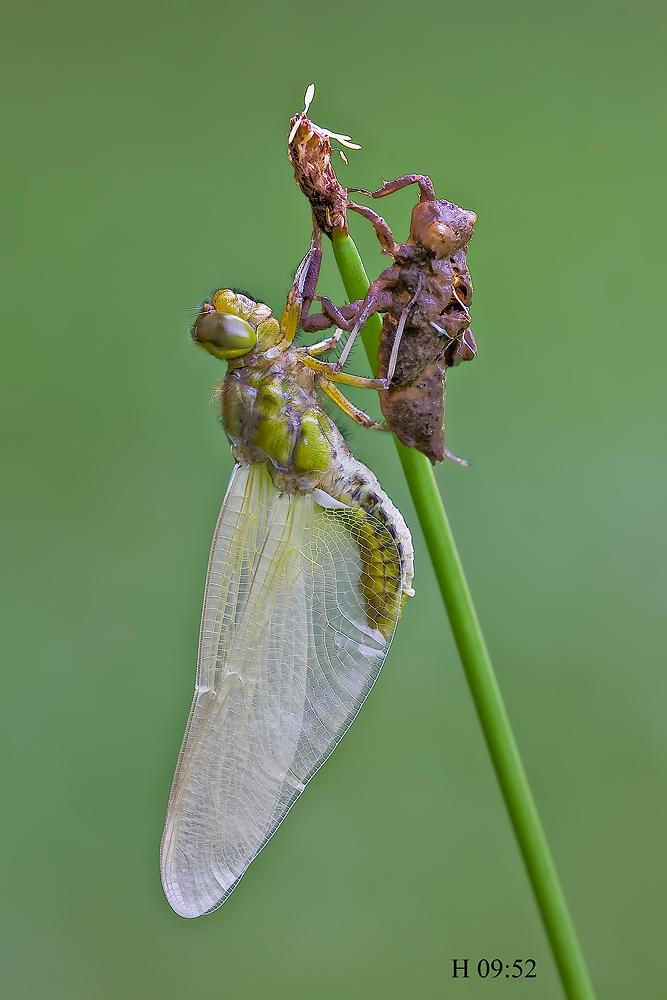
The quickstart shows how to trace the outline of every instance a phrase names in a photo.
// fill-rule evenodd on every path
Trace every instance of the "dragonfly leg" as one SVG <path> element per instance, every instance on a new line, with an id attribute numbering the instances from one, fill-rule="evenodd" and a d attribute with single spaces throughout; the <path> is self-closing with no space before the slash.
<path id="1" fill-rule="evenodd" d="M 350 332 L 353 328 L 353 321 L 356 317 L 360 304 L 360 300 L 338 307 L 326 296 L 320 296 L 319 299 L 322 305 L 323 311 L 335 324 L 346 332 Z"/>
<path id="2" fill-rule="evenodd" d="M 357 302 L 338 307 L 329 299 L 325 296 L 314 297 L 322 304 L 322 312 L 309 315 L 306 307 L 301 318 L 301 325 L 305 332 L 311 332 L 320 331 L 334 325 L 347 332 L 351 331 L 353 327 L 352 321 L 356 313 L 358 306 Z"/>
<path id="3" fill-rule="evenodd" d="M 373 192 L 360 188 L 351 188 L 347 190 L 362 193 L 373 198 L 379 198 L 384 197 L 397 191 L 414 183 L 418 184 L 420 191 L 420 201 L 434 200 L 436 197 L 435 190 L 431 179 L 427 176 L 414 173 L 406 175 L 392 181 L 384 182 L 380 188 Z"/>
<path id="4" fill-rule="evenodd" d="M 306 350 L 311 357 L 317 357 L 317 356 L 328 352 L 337 346 L 344 331 L 337 327 L 334 334 L 330 337 L 316 343 L 308 346 Z"/>
<path id="5" fill-rule="evenodd" d="M 309 251 L 297 270 L 282 319 L 282 323 L 288 344 L 293 340 L 299 325 L 306 332 L 317 332 L 328 328 L 333 325 L 349 332 L 352 328 L 351 318 L 356 314 L 355 304 L 346 305 L 339 309 L 327 298 L 316 294 L 322 259 L 320 228 L 314 225 Z M 322 312 L 310 314 L 310 308 L 315 299 L 322 304 Z"/>
<path id="6" fill-rule="evenodd" d="M 309 306 L 314 297 L 321 264 L 322 253 L 319 229 L 314 228 L 310 246 L 306 255 L 297 269 L 294 278 L 281 319 L 281 329 L 283 336 L 283 344 L 288 345 L 293 341 L 302 319 L 302 314 L 307 315 Z"/>
<path id="7" fill-rule="evenodd" d="M 314 371 L 331 382 L 344 384 L 360 388 L 366 388 L 378 390 L 386 389 L 388 385 L 387 380 L 382 378 L 368 378 L 340 371 L 338 365 L 320 361 L 310 356 L 306 347 L 299 355 L 302 362 L 306 367 Z"/>
<path id="8" fill-rule="evenodd" d="M 376 421 L 362 410 L 349 401 L 339 389 L 337 386 L 325 378 L 321 378 L 319 382 L 319 386 L 326 395 L 348 416 L 356 422 L 365 427 L 370 429 L 381 430 L 388 430 L 386 423 Z"/>
<path id="9" fill-rule="evenodd" d="M 398 245 L 395 241 L 392 231 L 385 219 L 373 210 L 367 207 L 348 200 L 347 208 L 356 212 L 372 223 L 383 251 L 391 256 L 395 256 L 398 249 Z"/>

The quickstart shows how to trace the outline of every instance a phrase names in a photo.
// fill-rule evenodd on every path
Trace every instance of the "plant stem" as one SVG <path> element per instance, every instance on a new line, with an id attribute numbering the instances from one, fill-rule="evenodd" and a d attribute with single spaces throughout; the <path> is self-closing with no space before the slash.
<path id="1" fill-rule="evenodd" d="M 594 1000 L 594 992 L 511 727 L 431 464 L 423 454 L 405 447 L 396 439 L 398 452 L 427 545 L 481 726 L 566 994 L 570 1000 Z M 361 259 L 352 238 L 337 230 L 332 237 L 334 255 L 350 302 L 364 297 L 370 285 Z M 374 313 L 362 332 L 365 348 L 375 371 L 381 319 Z"/>

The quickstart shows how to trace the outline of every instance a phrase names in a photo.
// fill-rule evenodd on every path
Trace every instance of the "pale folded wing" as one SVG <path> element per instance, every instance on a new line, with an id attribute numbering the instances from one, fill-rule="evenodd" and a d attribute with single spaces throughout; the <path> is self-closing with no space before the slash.
<path id="1" fill-rule="evenodd" d="M 278 494 L 264 466 L 236 466 L 215 530 L 205 591 L 195 695 L 171 792 L 161 851 L 163 887 L 173 909 L 185 917 L 195 917 L 216 908 L 228 897 L 255 856 L 262 849 L 308 781 L 337 744 L 362 705 L 385 660 L 393 628 L 383 628 L 388 639 L 370 625 L 360 587 L 362 534 L 359 509 L 323 509 L 311 495 Z M 384 526 L 374 518 L 373 530 L 390 550 L 396 546 Z"/>

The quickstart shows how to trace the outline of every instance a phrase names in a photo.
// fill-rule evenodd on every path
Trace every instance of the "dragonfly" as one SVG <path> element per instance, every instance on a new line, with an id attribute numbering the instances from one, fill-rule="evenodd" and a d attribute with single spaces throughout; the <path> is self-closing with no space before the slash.
<path id="1" fill-rule="evenodd" d="M 297 346 L 295 339 L 304 306 L 310 298 L 319 250 L 315 237 L 295 276 L 280 321 L 267 305 L 231 288 L 218 289 L 202 306 L 191 331 L 195 342 L 228 367 L 216 397 L 235 463 L 214 531 L 204 592 L 194 696 L 171 789 L 161 847 L 161 877 L 166 897 L 176 913 L 192 919 L 223 905 L 306 786 L 349 728 L 379 675 L 404 605 L 413 592 L 413 546 L 405 521 L 370 469 L 353 457 L 338 426 L 321 405 L 323 393 L 361 426 L 379 426 L 343 394 L 340 384 L 374 388 L 376 382 L 344 371 L 332 373 L 320 358 L 335 348 L 343 331 L 309 346 Z"/>

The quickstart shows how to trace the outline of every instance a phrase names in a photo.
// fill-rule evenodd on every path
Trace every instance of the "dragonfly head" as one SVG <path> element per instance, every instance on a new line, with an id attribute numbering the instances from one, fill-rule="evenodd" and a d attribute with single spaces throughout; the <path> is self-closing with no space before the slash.
<path id="1" fill-rule="evenodd" d="M 191 335 L 193 340 L 215 357 L 222 360 L 231 360 L 240 358 L 252 352 L 261 340 L 265 339 L 267 324 L 277 324 L 268 306 L 255 301 L 247 295 L 232 289 L 220 289 L 211 296 L 210 300 L 203 303 L 200 313 L 192 328 Z"/>

